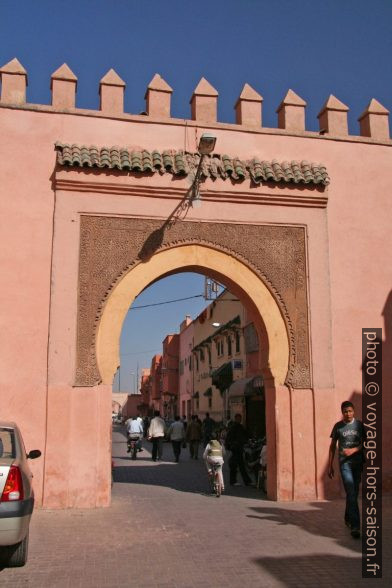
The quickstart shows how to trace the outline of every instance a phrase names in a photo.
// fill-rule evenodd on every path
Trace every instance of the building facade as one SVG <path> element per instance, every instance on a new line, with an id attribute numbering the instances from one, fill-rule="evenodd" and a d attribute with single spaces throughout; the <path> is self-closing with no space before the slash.
<path id="1" fill-rule="evenodd" d="M 140 388 L 141 400 L 140 398 L 139 413 L 143 416 L 150 416 L 152 413 L 152 408 L 151 391 L 152 393 L 151 381 L 150 368 L 143 368 L 141 371 Z"/>
<path id="2" fill-rule="evenodd" d="M 188 421 L 191 417 L 192 411 L 193 379 L 194 374 L 193 372 L 192 351 L 194 344 L 194 324 L 189 314 L 180 325 L 179 342 L 179 393 L 178 414 L 181 416 L 185 416 Z"/>
<path id="3" fill-rule="evenodd" d="M 104 506 L 110 504 L 111 482 L 110 467 L 112 384 L 119 362 L 119 339 L 125 315 L 137 294 L 159 278 L 180 271 L 198 271 L 224 284 L 245 306 L 260 338 L 259 359 L 265 390 L 270 499 L 315 500 L 336 495 L 336 485 L 326 477 L 328 443 L 331 426 L 339 417 L 341 400 L 354 400 L 360 414 L 362 395 L 362 328 L 380 328 L 385 359 L 391 356 L 392 309 L 390 252 L 392 248 L 390 182 L 392 155 L 388 111 L 373 98 L 360 114 L 357 134 L 348 134 L 347 106 L 331 95 L 319 111 L 320 133 L 305 128 L 306 102 L 290 90 L 278 107 L 277 129 L 262 127 L 262 97 L 246 84 L 237 101 L 235 124 L 217 121 L 218 92 L 203 78 L 192 94 L 189 121 L 170 117 L 171 87 L 157 74 L 147 88 L 147 116 L 124 113 L 125 83 L 112 69 L 99 83 L 99 110 L 79 109 L 76 103 L 77 78 L 65 63 L 51 76 L 51 104 L 30 104 L 26 98 L 27 72 L 16 58 L 1 68 L 0 125 L 1 253 L 2 272 L 1 335 L 2 356 L 0 409 L 3 418 L 19 422 L 28 446 L 44 449 L 44 459 L 33 462 L 37 503 L 52 508 Z M 200 180 L 201 208 L 194 207 L 192 187 L 200 161 L 199 140 L 205 131 L 217 137 L 215 152 L 203 159 Z M 384 445 L 392 443 L 390 394 L 383 395 Z M 383 481 L 385 489 L 392 489 L 392 457 L 384 451 Z M 151 368 L 154 404 L 160 407 L 161 391 L 157 382 L 158 363 Z M 390 385 L 392 362 L 383 361 L 384 390 Z"/>
<path id="4" fill-rule="evenodd" d="M 203 311 L 194 321 L 193 371 L 194 370 L 193 412 L 202 416 L 208 411 L 211 417 L 218 422 L 225 422 L 231 416 L 228 401 L 228 390 L 232 382 L 241 378 L 245 373 L 244 344 L 243 345 L 241 322 L 243 323 L 245 310 L 239 299 L 226 289 L 225 291 L 206 307 Z"/>
<path id="5" fill-rule="evenodd" d="M 157 410 L 161 411 L 162 407 L 162 382 L 161 378 L 162 360 L 162 355 L 157 354 L 152 358 L 150 372 L 150 405 L 153 411 Z"/>
<path id="6" fill-rule="evenodd" d="M 179 334 L 168 334 L 163 341 L 163 347 L 161 373 L 161 400 L 160 411 L 162 416 L 166 419 L 172 420 L 178 413 L 179 391 Z"/>

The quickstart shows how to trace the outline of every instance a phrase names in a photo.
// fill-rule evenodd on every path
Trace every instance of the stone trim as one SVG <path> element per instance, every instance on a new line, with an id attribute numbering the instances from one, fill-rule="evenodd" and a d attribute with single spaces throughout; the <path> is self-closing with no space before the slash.
<path id="1" fill-rule="evenodd" d="M 219 250 L 239 260 L 255 272 L 271 291 L 280 308 L 286 324 L 289 339 L 290 351 L 289 368 L 285 382 L 294 388 L 311 388 L 306 270 L 305 231 L 304 227 L 296 227 L 184 221 L 166 228 L 162 220 L 82 215 L 81 220 L 79 274 L 79 292 L 77 338 L 77 354 L 75 386 L 93 386 L 100 382 L 95 350 L 97 330 L 105 303 L 115 285 L 135 266 L 159 251 L 190 244 L 198 244 Z"/>

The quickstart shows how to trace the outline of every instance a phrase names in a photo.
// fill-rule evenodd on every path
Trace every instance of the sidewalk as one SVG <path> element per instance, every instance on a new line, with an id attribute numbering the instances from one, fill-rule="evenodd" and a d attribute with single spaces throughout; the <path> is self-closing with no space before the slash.
<path id="1" fill-rule="evenodd" d="M 122 431 L 119 427 L 113 435 L 113 453 L 116 467 L 112 504 L 109 509 L 70 511 L 36 510 L 31 525 L 29 562 L 24 568 L 0 570 L 0 587 L 66 588 L 91 587 L 201 588 L 328 587 L 340 587 L 348 581 L 351 588 L 359 586 L 389 586 L 392 573 L 390 541 L 392 505 L 391 496 L 384 499 L 384 580 L 361 580 L 361 541 L 354 541 L 343 524 L 343 501 L 304 503 L 278 503 L 265 500 L 261 492 L 253 488 L 242 487 L 228 488 L 228 493 L 218 499 L 208 494 L 208 481 L 202 460 L 190 460 L 185 449 L 179 463 L 175 465 L 170 444 L 165 444 L 164 461 L 153 463 L 150 457 L 151 446 L 148 442 L 136 461 L 130 461 Z"/>

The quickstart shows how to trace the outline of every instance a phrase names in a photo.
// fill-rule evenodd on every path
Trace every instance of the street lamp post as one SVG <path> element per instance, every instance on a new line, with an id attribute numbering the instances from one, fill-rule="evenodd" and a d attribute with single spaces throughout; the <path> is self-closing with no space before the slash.
<path id="1" fill-rule="evenodd" d="M 119 365 L 118 368 L 118 392 L 122 391 L 121 390 L 121 365 Z"/>
<path id="2" fill-rule="evenodd" d="M 191 189 L 191 193 L 190 202 L 193 208 L 198 208 L 201 204 L 200 185 L 200 181 L 202 169 L 202 163 L 205 156 L 213 152 L 216 142 L 216 137 L 210 133 L 203 133 L 201 136 L 198 147 L 198 151 L 200 155 L 200 159 L 192 185 Z"/>
<path id="3" fill-rule="evenodd" d="M 135 387 L 136 389 L 135 380 L 136 375 L 134 371 L 130 372 L 131 380 L 131 386 L 130 384 L 131 391 L 130 389 L 131 394 L 135 394 L 136 392 Z"/>

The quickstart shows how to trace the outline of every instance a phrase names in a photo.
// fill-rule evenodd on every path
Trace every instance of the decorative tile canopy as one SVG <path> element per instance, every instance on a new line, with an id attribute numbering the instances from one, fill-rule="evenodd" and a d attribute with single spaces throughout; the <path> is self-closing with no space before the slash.
<path id="1" fill-rule="evenodd" d="M 232 362 L 230 361 L 225 363 L 211 373 L 212 379 L 212 384 L 221 391 L 225 390 L 229 388 L 233 381 L 233 373 Z"/>
<path id="2" fill-rule="evenodd" d="M 125 148 L 115 147 L 78 146 L 57 142 L 55 146 L 57 153 L 57 163 L 61 166 L 99 168 L 136 172 L 148 174 L 157 173 L 170 173 L 177 176 L 184 176 L 194 173 L 199 163 L 200 157 L 198 153 L 170 150 L 162 151 L 152 150 L 131 151 Z M 255 158 L 245 161 L 235 157 L 214 154 L 203 159 L 202 166 L 202 175 L 213 179 L 220 178 L 224 179 L 229 178 L 236 181 L 241 181 L 249 177 L 254 184 L 268 181 L 301 184 L 312 184 L 326 186 L 331 182 L 324 164 L 318 164 L 305 161 L 285 161 L 280 163 L 275 160 L 268 161 Z"/>

